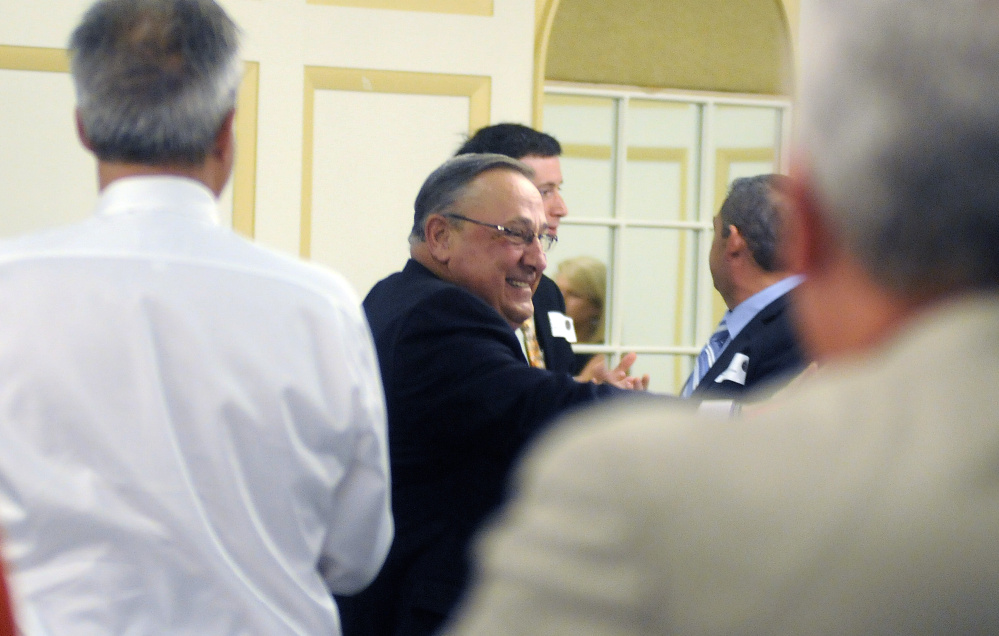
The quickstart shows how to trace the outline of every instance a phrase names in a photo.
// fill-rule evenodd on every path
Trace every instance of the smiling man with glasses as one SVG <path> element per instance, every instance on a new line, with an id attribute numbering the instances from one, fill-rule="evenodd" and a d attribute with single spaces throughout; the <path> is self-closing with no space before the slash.
<path id="1" fill-rule="evenodd" d="M 549 233 L 557 237 L 559 227 L 568 210 L 560 192 L 563 181 L 560 164 L 561 146 L 555 138 L 548 134 L 517 123 L 500 123 L 481 128 L 461 145 L 454 155 L 477 153 L 497 153 L 519 160 L 533 170 L 531 179 L 541 195 Z M 540 280 L 533 299 L 535 309 L 533 318 L 522 325 L 518 336 L 525 342 L 525 348 L 534 355 L 529 357 L 529 362 L 534 366 L 575 375 L 578 371 L 575 356 L 569 340 L 575 340 L 574 330 L 568 327 L 565 302 L 560 290 L 552 279 L 543 275 Z M 537 347 L 537 351 L 531 352 L 531 346 Z M 591 371 L 586 378 L 595 377 Z"/>
<path id="2" fill-rule="evenodd" d="M 469 539 L 482 520 L 500 503 L 510 466 L 528 440 L 553 417 L 571 408 L 645 387 L 648 378 L 629 378 L 620 372 L 603 385 L 576 382 L 570 375 L 530 367 L 514 330 L 534 313 L 532 298 L 547 262 L 545 252 L 556 240 L 547 224 L 541 195 L 531 181 L 532 169 L 503 155 L 471 154 L 451 159 L 429 176 L 417 197 L 410 243 L 411 258 L 403 270 L 376 284 L 363 303 L 375 338 L 388 407 L 393 510 L 397 534 L 385 566 L 372 585 L 358 595 L 339 599 L 345 636 L 420 635 L 433 633 L 450 612 L 464 588 L 467 575 L 466 553 Z"/>

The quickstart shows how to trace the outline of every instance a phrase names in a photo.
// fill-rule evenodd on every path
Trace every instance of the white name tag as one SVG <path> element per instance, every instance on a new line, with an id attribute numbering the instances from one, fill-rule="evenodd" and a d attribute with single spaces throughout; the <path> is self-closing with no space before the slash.
<path id="1" fill-rule="evenodd" d="M 731 381 L 741 385 L 745 385 L 747 370 L 748 370 L 749 358 L 744 354 L 740 353 L 736 353 L 727 369 L 716 377 L 715 382 L 718 383 L 725 381 Z"/>
<path id="2" fill-rule="evenodd" d="M 572 343 L 577 342 L 573 319 L 557 311 L 549 311 L 548 314 L 552 334 L 556 337 L 561 337 Z"/>

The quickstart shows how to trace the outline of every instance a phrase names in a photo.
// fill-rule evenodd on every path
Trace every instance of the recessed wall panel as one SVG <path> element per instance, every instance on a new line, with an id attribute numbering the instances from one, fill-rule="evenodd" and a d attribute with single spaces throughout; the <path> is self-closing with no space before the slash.
<path id="1" fill-rule="evenodd" d="M 0 46 L 0 119 L 0 192 L 4 205 L 0 212 L 0 236 L 10 236 L 47 229 L 85 219 L 92 213 L 97 196 L 96 159 L 81 145 L 76 132 L 74 111 L 76 100 L 65 51 L 58 49 Z M 219 217 L 223 226 L 233 226 L 248 237 L 253 237 L 256 147 L 258 63 L 248 62 L 238 101 L 236 122 L 237 152 L 234 174 L 218 199 Z M 52 188 L 37 186 L 57 182 Z"/>
<path id="2" fill-rule="evenodd" d="M 86 218 L 91 213 L 97 190 L 95 165 L 90 155 L 83 149 L 76 135 L 73 110 L 75 99 L 69 75 L 65 73 L 0 68 L 0 157 L 0 236 L 6 237 L 66 224 Z"/>
<path id="3" fill-rule="evenodd" d="M 315 93 L 310 253 L 312 260 L 332 267 L 346 276 L 363 296 L 376 281 L 403 266 L 409 254 L 408 237 L 413 221 L 413 202 L 421 185 L 429 173 L 453 153 L 469 133 L 469 97 L 452 96 L 322 90 Z"/>

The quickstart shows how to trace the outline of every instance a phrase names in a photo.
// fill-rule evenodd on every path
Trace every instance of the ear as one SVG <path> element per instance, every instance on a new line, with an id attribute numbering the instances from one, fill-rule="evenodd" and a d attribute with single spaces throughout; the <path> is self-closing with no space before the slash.
<path id="1" fill-rule="evenodd" d="M 442 216 L 438 214 L 432 214 L 426 219 L 425 228 L 426 243 L 433 258 L 437 261 L 443 263 L 447 263 L 450 258 L 453 226 Z"/>
<path id="2" fill-rule="evenodd" d="M 234 158 L 235 150 L 235 140 L 234 125 L 235 109 L 231 109 L 223 119 L 215 138 L 213 146 L 210 152 L 212 156 L 225 164 L 231 163 Z"/>
<path id="3" fill-rule="evenodd" d="M 80 141 L 84 148 L 93 153 L 93 145 L 86 132 L 82 119 L 79 108 L 74 109 L 75 122 L 77 134 Z"/>
<path id="4" fill-rule="evenodd" d="M 732 258 L 743 252 L 748 253 L 748 246 L 744 238 L 737 227 L 733 225 L 728 225 L 729 236 L 722 238 L 725 242 L 724 252 L 727 257 Z"/>
<path id="5" fill-rule="evenodd" d="M 823 216 L 820 202 L 814 187 L 814 182 L 808 169 L 804 162 L 796 161 L 792 166 L 790 173 L 786 211 L 782 232 L 781 245 L 783 261 L 790 271 L 807 274 L 820 271 L 828 265 L 834 245 L 834 235 Z"/>

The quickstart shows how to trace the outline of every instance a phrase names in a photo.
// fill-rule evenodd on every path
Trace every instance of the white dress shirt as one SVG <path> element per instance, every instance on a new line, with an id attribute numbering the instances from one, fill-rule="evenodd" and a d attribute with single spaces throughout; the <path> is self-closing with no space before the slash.
<path id="1" fill-rule="evenodd" d="M 384 399 L 371 337 L 356 295 L 338 275 L 258 247 L 218 225 L 214 197 L 201 183 L 177 177 L 137 177 L 115 181 L 101 194 L 95 216 L 85 222 L 0 244 L 0 521 L 20 626 L 27 634 L 173 634 L 222 635 L 339 634 L 339 620 L 330 592 L 351 593 L 365 586 L 379 570 L 392 538 Z"/>

